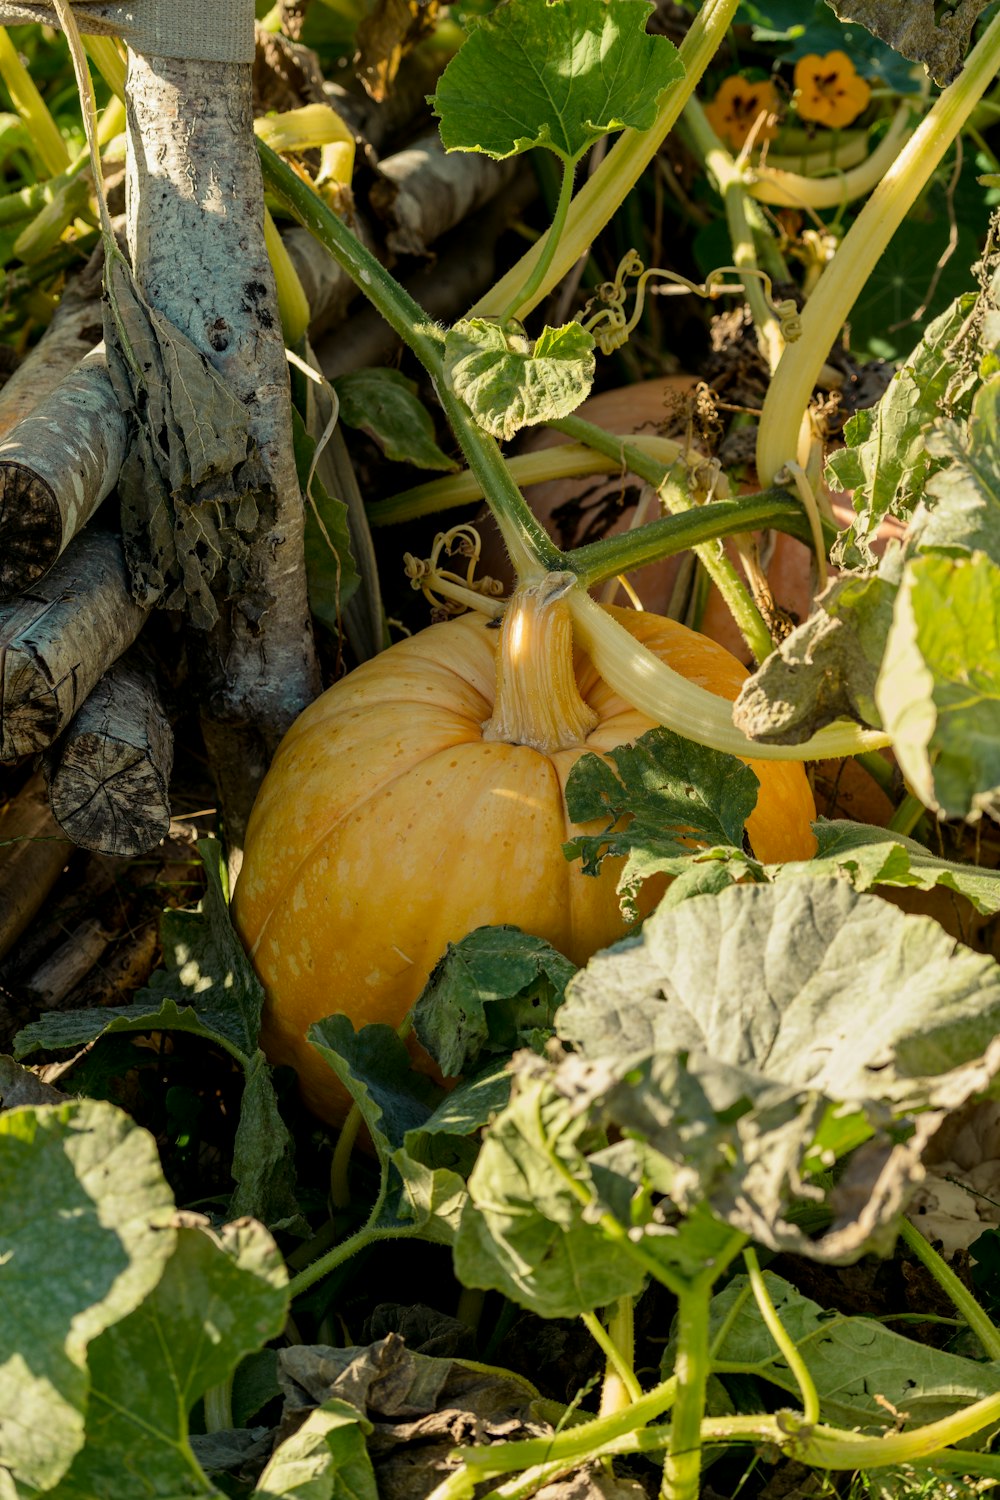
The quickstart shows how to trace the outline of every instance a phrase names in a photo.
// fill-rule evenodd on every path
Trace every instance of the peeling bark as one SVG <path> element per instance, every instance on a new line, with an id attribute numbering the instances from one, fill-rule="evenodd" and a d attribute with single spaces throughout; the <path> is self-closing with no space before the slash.
<path id="1" fill-rule="evenodd" d="M 128 70 L 127 234 L 136 281 L 149 304 L 173 323 L 203 353 L 247 411 L 249 435 L 260 455 L 274 499 L 251 546 L 256 574 L 273 602 L 265 613 L 241 609 L 241 599 L 219 600 L 223 620 L 201 643 L 206 682 L 206 717 L 215 724 L 253 731 L 272 754 L 286 728 L 319 689 L 307 606 L 303 546 L 304 517 L 292 450 L 288 377 L 273 280 L 263 240 L 262 186 L 252 127 L 249 64 L 223 64 L 135 54 L 130 48 Z M 256 787 L 246 784 L 243 794 L 247 812 Z"/>
<path id="2" fill-rule="evenodd" d="M 132 857 L 152 850 L 166 834 L 170 825 L 169 780 L 173 757 L 173 734 L 152 676 L 126 657 L 108 670 L 76 715 L 63 739 L 48 753 L 45 764 L 52 812 L 60 827 L 74 843 L 97 853 Z"/>
<path id="3" fill-rule="evenodd" d="M 125 455 L 127 424 L 109 378 L 103 345 L 98 346 L 28 415 L 21 420 L 0 446 L 0 600 L 28 588 L 47 572 L 74 535 L 79 532 L 114 487 Z"/>
<path id="4" fill-rule="evenodd" d="M 0 812 L 0 959 L 6 956 L 44 903 L 65 865 L 73 849 L 54 821 L 50 810 L 43 777 L 40 772 L 34 775 L 11 801 Z"/>
<path id="5" fill-rule="evenodd" d="M 426 255 L 432 243 L 506 189 L 520 170 L 517 157 L 500 162 L 478 153 L 446 153 L 436 129 L 419 137 L 408 148 L 382 160 L 369 198 L 373 209 L 388 225 L 387 247 L 396 254 Z"/>
<path id="6" fill-rule="evenodd" d="M 110 533 L 88 532 L 80 536 L 33 591 L 0 607 L 0 762 L 46 750 L 65 729 L 106 670 L 134 642 L 149 612 L 132 601 L 120 541 Z"/>

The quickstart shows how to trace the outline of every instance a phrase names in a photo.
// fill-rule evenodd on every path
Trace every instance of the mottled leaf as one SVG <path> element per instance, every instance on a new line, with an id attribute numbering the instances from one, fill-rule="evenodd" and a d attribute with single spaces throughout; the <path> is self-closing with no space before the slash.
<path id="1" fill-rule="evenodd" d="M 924 64 L 935 81 L 943 86 L 951 83 L 960 71 L 976 22 L 990 0 L 954 0 L 938 21 L 935 12 L 935 0 L 826 0 L 839 19 L 859 22 L 904 57 Z"/>
<path id="2" fill-rule="evenodd" d="M 84 1441 L 84 1414 L 91 1399 L 86 1350 L 108 1327 L 130 1314 L 157 1283 L 174 1246 L 173 1198 L 161 1172 L 154 1139 L 108 1103 L 83 1100 L 60 1105 L 18 1108 L 0 1113 L 0 1325 L 0 1465 L 26 1493 L 48 1489 L 57 1482 Z"/>
<path id="3" fill-rule="evenodd" d="M 929 452 L 939 461 L 937 471 L 927 483 L 927 505 L 917 513 L 912 530 L 913 541 L 921 548 L 984 553 L 1000 566 L 1000 375 L 995 375 L 978 388 L 967 425 L 942 421 L 928 439 Z"/>
<path id="4" fill-rule="evenodd" d="M 571 163 L 603 135 L 629 126 L 642 131 L 653 125 L 660 93 L 684 74 L 676 49 L 663 37 L 646 35 L 645 27 L 652 8 L 645 0 L 511 0 L 475 22 L 463 46 L 445 69 L 432 102 L 446 149 L 480 151 L 499 159 L 543 145 Z"/>
<path id="5" fill-rule="evenodd" d="M 569 415 L 589 394 L 595 366 L 593 337 L 575 322 L 557 329 L 545 328 L 534 344 L 518 327 L 501 328 L 499 323 L 477 318 L 461 320 L 446 335 L 444 357 L 446 375 L 458 395 L 465 401 L 478 425 L 498 439 L 507 440 L 522 428 Z"/>

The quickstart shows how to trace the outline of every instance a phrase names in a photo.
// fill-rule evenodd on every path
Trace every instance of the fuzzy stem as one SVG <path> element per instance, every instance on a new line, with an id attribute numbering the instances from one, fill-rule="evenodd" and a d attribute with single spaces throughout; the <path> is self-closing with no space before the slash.
<path id="1" fill-rule="evenodd" d="M 851 227 L 835 257 L 823 273 L 803 312 L 801 337 L 786 349 L 767 393 L 758 432 L 757 467 L 761 481 L 769 484 L 789 460 L 808 461 L 808 433 L 803 434 L 804 420 L 817 377 L 853 305 L 896 230 L 1000 68 L 1000 13 L 996 14 L 969 56 L 959 77 L 941 95 L 880 182 Z"/>
<path id="2" fill-rule="evenodd" d="M 563 174 L 553 220 L 534 265 L 523 287 L 513 295 L 500 316 L 502 326 L 518 315 L 519 311 L 535 305 L 533 299 L 537 290 L 541 285 L 556 253 L 566 222 L 571 203 L 576 163 L 562 159 Z"/>
<path id="3" fill-rule="evenodd" d="M 601 1391 L 600 1416 L 607 1416 L 623 1409 L 642 1397 L 642 1392 L 633 1370 L 634 1348 L 634 1307 L 631 1297 L 622 1297 L 612 1306 L 607 1329 L 594 1312 L 581 1314 L 581 1319 L 606 1357 L 606 1369 Z"/>
<path id="4" fill-rule="evenodd" d="M 923 1235 L 906 1217 L 899 1220 L 899 1237 L 931 1274 L 951 1300 L 959 1313 L 979 1341 L 988 1359 L 992 1361 L 1000 1360 L 1000 1332 L 972 1294 Z"/>
<path id="5" fill-rule="evenodd" d="M 497 689 L 493 714 L 483 728 L 483 740 L 528 746 L 547 755 L 584 744 L 599 716 L 581 699 L 574 669 L 572 618 L 563 597 L 576 583 L 573 573 L 550 573 L 537 582 L 523 584 L 516 590 L 504 613 L 497 652 Z"/>
<path id="6" fill-rule="evenodd" d="M 740 0 L 705 0 L 678 50 L 685 74 L 669 86 L 661 98 L 656 121 L 648 131 L 625 130 L 607 156 L 573 199 L 559 245 L 546 273 L 528 301 L 519 298 L 522 317 L 547 295 L 587 250 L 641 176 L 679 116 L 724 39 Z M 541 243 L 533 247 L 472 309 L 473 316 L 497 315 L 525 283 L 542 251 Z"/>
<path id="7" fill-rule="evenodd" d="M 709 1347 L 709 1307 L 713 1278 L 705 1276 L 685 1287 L 678 1288 L 677 1349 L 675 1368 L 678 1384 L 671 1422 L 670 1439 L 664 1466 L 660 1500 L 699 1500 L 701 1466 L 701 1428 L 704 1415 L 707 1381 L 710 1370 Z"/>

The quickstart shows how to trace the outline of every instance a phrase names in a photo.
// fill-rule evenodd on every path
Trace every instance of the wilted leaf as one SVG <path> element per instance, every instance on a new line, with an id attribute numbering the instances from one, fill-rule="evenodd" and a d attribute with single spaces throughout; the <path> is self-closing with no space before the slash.
<path id="1" fill-rule="evenodd" d="M 826 0 L 840 19 L 859 22 L 903 56 L 924 64 L 935 81 L 942 86 L 951 83 L 960 71 L 976 22 L 990 0 L 953 0 L 938 22 L 935 13 L 935 0 Z"/>
<path id="2" fill-rule="evenodd" d="M 485 1056 L 510 1054 L 517 1046 L 529 1045 L 532 1032 L 551 1029 L 553 1017 L 576 967 L 545 942 L 510 926 L 481 927 L 457 943 L 450 945 L 434 969 L 413 1011 L 414 1028 L 420 1041 L 434 1057 L 445 1076 L 457 1077 Z"/>
<path id="3" fill-rule="evenodd" d="M 111 1105 L 94 1101 L 74 1101 L 58 1106 L 25 1107 L 0 1113 L 0 1267 L 0 1473 L 8 1469 L 25 1492 L 46 1491 L 59 1480 L 84 1440 L 84 1415 L 91 1395 L 86 1352 L 109 1326 L 128 1316 L 155 1286 L 174 1247 L 172 1196 L 161 1172 L 154 1139 Z"/>
<path id="4" fill-rule="evenodd" d="M 307 431 L 300 414 L 293 409 L 293 435 L 297 475 L 305 501 L 305 559 L 310 612 L 338 637 L 342 627 L 342 611 L 359 586 L 360 580 L 351 549 L 348 508 L 344 500 L 328 492 L 316 471 L 311 473 L 316 443 Z"/>
<path id="5" fill-rule="evenodd" d="M 188 1440 L 188 1414 L 208 1388 L 226 1381 L 241 1357 L 280 1334 L 288 1312 L 287 1275 L 277 1247 L 262 1226 L 246 1219 L 226 1226 L 216 1233 L 194 1215 L 180 1216 L 176 1248 L 156 1288 L 135 1311 L 102 1334 L 90 1347 L 91 1395 L 87 1414 L 85 1443 L 51 1500 L 85 1500 L 120 1493 L 126 1475 L 130 1498 L 219 1494 L 195 1462 Z"/>
<path id="6" fill-rule="evenodd" d="M 535 343 L 516 328 L 502 329 L 499 323 L 477 318 L 461 320 L 446 334 L 444 355 L 445 373 L 459 397 L 466 403 L 478 425 L 498 439 L 507 440 L 522 428 L 569 415 L 589 394 L 595 366 L 593 337 L 577 323 L 569 323 L 558 329 L 545 328 Z"/>
<path id="7" fill-rule="evenodd" d="M 663 37 L 646 35 L 645 26 L 652 8 L 645 0 L 513 0 L 474 22 L 474 28 L 444 72 L 432 101 L 446 149 L 480 151 L 500 160 L 541 144 L 571 163 L 604 134 L 630 126 L 642 131 L 653 125 L 659 95 L 684 72 L 675 48 Z"/>
<path id="8" fill-rule="evenodd" d="M 923 802 L 949 816 L 964 817 L 1000 807 L 1000 566 L 983 552 L 962 557 L 927 552 L 906 564 L 876 689 L 878 709 L 903 772 Z"/>
<path id="9" fill-rule="evenodd" d="M 952 1108 L 988 1083 L 1000 1063 L 994 1024 L 1000 1019 L 1000 967 L 991 959 L 958 947 L 932 919 L 905 916 L 877 898 L 857 894 L 841 879 L 819 879 L 733 887 L 711 900 L 693 900 L 652 914 L 639 939 L 599 954 L 571 983 L 557 1022 L 559 1033 L 612 1076 L 592 1084 L 605 1114 L 617 1125 L 637 1132 L 672 1164 L 671 1196 L 683 1210 L 705 1202 L 720 1218 L 767 1244 L 820 1258 L 850 1258 L 888 1233 L 919 1167 L 913 1143 L 873 1140 L 857 1184 L 848 1172 L 838 1185 L 833 1229 L 816 1243 L 789 1221 L 789 1205 L 818 1195 L 807 1179 L 817 1140 L 835 1154 L 882 1126 L 892 1112 Z M 700 1090 L 708 1107 L 696 1109 Z"/>
<path id="10" fill-rule="evenodd" d="M 362 430 L 375 441 L 389 459 L 429 470 L 455 472 L 459 466 L 443 452 L 435 440 L 433 419 L 420 399 L 417 384 L 395 369 L 379 367 L 348 372 L 336 378 L 333 383 L 339 402 L 339 418 L 348 426 Z"/>

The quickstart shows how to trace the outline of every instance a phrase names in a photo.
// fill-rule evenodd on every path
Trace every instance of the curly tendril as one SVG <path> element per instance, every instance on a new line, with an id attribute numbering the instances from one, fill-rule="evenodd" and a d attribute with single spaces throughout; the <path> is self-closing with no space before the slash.
<path id="1" fill-rule="evenodd" d="M 434 618 L 441 619 L 461 614 L 471 608 L 496 618 L 503 612 L 504 604 L 496 600 L 503 592 L 503 583 L 487 574 L 477 580 L 474 575 L 481 556 L 481 538 L 474 526 L 464 523 L 436 535 L 429 559 L 421 559 L 410 553 L 404 553 L 404 569 L 413 589 L 421 591 L 432 607 Z M 464 575 L 440 565 L 442 555 L 446 557 L 462 556 L 469 560 Z"/>

